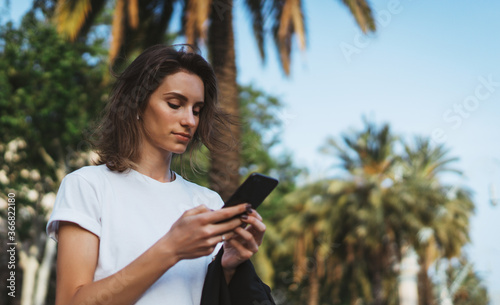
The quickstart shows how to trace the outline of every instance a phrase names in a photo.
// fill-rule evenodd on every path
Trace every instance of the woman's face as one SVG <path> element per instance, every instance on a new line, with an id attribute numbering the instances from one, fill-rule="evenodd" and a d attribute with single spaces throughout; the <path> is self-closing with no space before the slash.
<path id="1" fill-rule="evenodd" d="M 182 154 L 185 151 L 197 128 L 199 123 L 200 112 L 204 104 L 204 85 L 200 77 L 194 74 L 183 72 L 178 72 L 168 76 L 167 75 L 160 85 L 151 95 L 145 110 L 142 116 L 144 131 L 144 140 L 141 148 L 143 153 L 153 153 L 158 152 L 163 155 L 170 153 Z"/>

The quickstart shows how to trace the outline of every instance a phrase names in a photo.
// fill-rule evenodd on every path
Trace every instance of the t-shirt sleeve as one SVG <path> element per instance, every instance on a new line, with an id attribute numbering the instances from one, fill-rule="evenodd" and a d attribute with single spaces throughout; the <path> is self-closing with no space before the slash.
<path id="1" fill-rule="evenodd" d="M 219 194 L 214 192 L 213 198 L 211 202 L 211 208 L 214 209 L 219 209 L 223 207 L 224 203 L 222 199 Z"/>
<path id="2" fill-rule="evenodd" d="M 206 206 L 206 207 L 210 209 L 217 210 L 221 208 L 224 204 L 224 203 L 219 194 L 205 187 L 195 186 L 194 192 L 193 203 L 193 207 L 195 207 L 202 204 Z"/>
<path id="3" fill-rule="evenodd" d="M 101 210 L 96 190 L 84 177 L 77 174 L 70 174 L 63 179 L 56 198 L 53 211 L 47 225 L 47 234 L 56 241 L 58 240 L 58 231 L 60 221 L 65 221 L 75 223 L 81 227 L 100 237 L 101 227 L 100 218 Z"/>

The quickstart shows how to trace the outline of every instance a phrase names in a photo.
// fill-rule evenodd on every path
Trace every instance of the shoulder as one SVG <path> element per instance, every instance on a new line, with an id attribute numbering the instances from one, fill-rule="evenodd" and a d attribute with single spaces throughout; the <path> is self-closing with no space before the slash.
<path id="1" fill-rule="evenodd" d="M 218 193 L 208 188 L 186 180 L 180 176 L 181 175 L 176 174 L 178 178 L 183 185 L 193 196 L 193 200 L 195 205 L 204 204 L 208 207 L 212 209 L 220 209 L 223 205 L 223 201 Z"/>
<path id="2" fill-rule="evenodd" d="M 86 166 L 72 172 L 66 175 L 63 180 L 60 187 L 58 192 L 67 191 L 67 192 L 92 193 L 99 197 L 102 193 L 109 185 L 110 177 L 113 173 L 104 165 L 99 165 L 95 166 Z"/>
<path id="3" fill-rule="evenodd" d="M 101 195 L 104 189 L 106 189 L 110 182 L 113 172 L 108 169 L 105 165 L 98 165 L 96 166 L 86 166 L 72 172 L 65 176 L 61 184 L 59 191 L 65 190 L 70 190 L 74 191 L 77 190 L 84 191 L 82 190 L 91 191 L 97 195 Z"/>
<path id="4" fill-rule="evenodd" d="M 86 166 L 72 172 L 67 175 L 63 180 L 78 181 L 86 181 L 90 184 L 98 184 L 102 183 L 111 172 L 105 165 L 98 165 L 94 166 Z"/>

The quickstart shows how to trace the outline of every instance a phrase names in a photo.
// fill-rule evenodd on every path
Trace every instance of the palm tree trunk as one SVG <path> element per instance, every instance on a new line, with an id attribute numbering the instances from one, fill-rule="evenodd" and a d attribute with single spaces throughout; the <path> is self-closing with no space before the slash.
<path id="1" fill-rule="evenodd" d="M 320 278 L 322 275 L 320 269 L 321 268 L 320 264 L 323 264 L 323 260 L 320 254 L 319 250 L 315 250 L 314 263 L 309 273 L 309 288 L 308 305 L 318 305 L 320 301 Z"/>
<path id="2" fill-rule="evenodd" d="M 317 273 L 314 269 L 309 275 L 309 288 L 308 305 L 318 305 L 319 303 L 319 279 Z"/>
<path id="3" fill-rule="evenodd" d="M 372 256 L 371 262 L 372 266 L 372 294 L 374 298 L 373 305 L 381 305 L 385 304 L 383 288 L 382 283 L 383 278 L 382 271 L 383 266 L 382 265 L 383 259 L 381 251 L 376 251 Z"/>
<path id="4" fill-rule="evenodd" d="M 418 288 L 419 300 L 419 305 L 433 305 L 432 288 L 432 287 L 427 271 L 427 267 L 426 269 L 425 264 L 424 262 L 421 266 L 418 276 L 418 280 L 419 284 Z"/>
<path id="5" fill-rule="evenodd" d="M 209 29 L 208 45 L 210 60 L 218 80 L 219 90 L 219 100 L 222 108 L 237 120 L 239 120 L 239 114 L 238 91 L 236 80 L 236 70 L 233 25 L 232 24 L 233 17 L 232 14 L 233 0 L 217 0 L 220 1 L 218 9 L 212 8 L 211 23 Z M 219 193 L 224 200 L 228 199 L 240 183 L 239 166 L 240 168 L 240 128 L 237 124 L 230 127 L 230 132 L 223 141 L 231 146 L 231 150 L 211 154 L 211 166 L 209 174 L 210 187 Z M 221 7 L 227 8 L 221 12 Z"/>

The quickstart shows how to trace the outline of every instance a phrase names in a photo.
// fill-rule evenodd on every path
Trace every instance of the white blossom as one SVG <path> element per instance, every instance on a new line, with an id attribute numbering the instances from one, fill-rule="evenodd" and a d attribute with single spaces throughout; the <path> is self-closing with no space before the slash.
<path id="1" fill-rule="evenodd" d="M 12 162 L 14 156 L 14 152 L 10 150 L 7 150 L 4 155 L 4 157 L 5 161 L 10 162 Z"/>
<path id="2" fill-rule="evenodd" d="M 27 144 L 25 140 L 21 139 L 17 139 L 17 146 L 19 149 L 23 149 L 26 148 Z"/>
<path id="3" fill-rule="evenodd" d="M 28 201 L 29 200 L 31 201 L 34 202 L 38 199 L 39 195 L 39 193 L 35 190 L 29 190 L 27 194 Z"/>
<path id="4" fill-rule="evenodd" d="M 12 152 L 16 152 L 17 150 L 18 145 L 17 144 L 17 139 L 15 139 L 11 141 L 7 144 L 7 151 L 10 152 L 8 151 Z"/>
<path id="5" fill-rule="evenodd" d="M 35 215 L 35 210 L 30 206 L 22 206 L 19 210 L 20 219 L 21 218 L 27 219 L 30 218 L 34 215 Z"/>
<path id="6" fill-rule="evenodd" d="M 13 156 L 12 161 L 14 162 L 18 162 L 21 158 L 19 154 L 15 153 Z"/>
<path id="7" fill-rule="evenodd" d="M 28 170 L 26 169 L 22 169 L 20 172 L 20 176 L 23 178 L 27 179 L 29 178 L 29 174 L 30 174 Z"/>
<path id="8" fill-rule="evenodd" d="M 19 138 L 16 138 L 8 143 L 7 145 L 7 149 L 8 151 L 17 152 L 18 149 L 23 149 L 26 147 L 26 143 L 23 139 Z"/>
<path id="9" fill-rule="evenodd" d="M 31 179 L 33 179 L 35 181 L 39 181 L 41 177 L 40 174 L 41 173 L 37 170 L 35 169 L 31 171 L 30 174 Z"/>
<path id="10" fill-rule="evenodd" d="M 55 202 L 56 196 L 57 195 L 53 192 L 48 192 L 50 193 L 45 194 L 42 199 L 41 202 L 42 206 L 46 209 L 48 210 L 52 210 L 53 207 Z"/>
<path id="11" fill-rule="evenodd" d="M 0 183 L 1 183 L 5 185 L 9 184 L 10 181 L 9 180 L 6 174 L 5 170 L 0 170 Z"/>
<path id="12" fill-rule="evenodd" d="M 7 209 L 8 205 L 8 202 L 4 199 L 0 197 L 0 210 L 2 210 Z"/>

